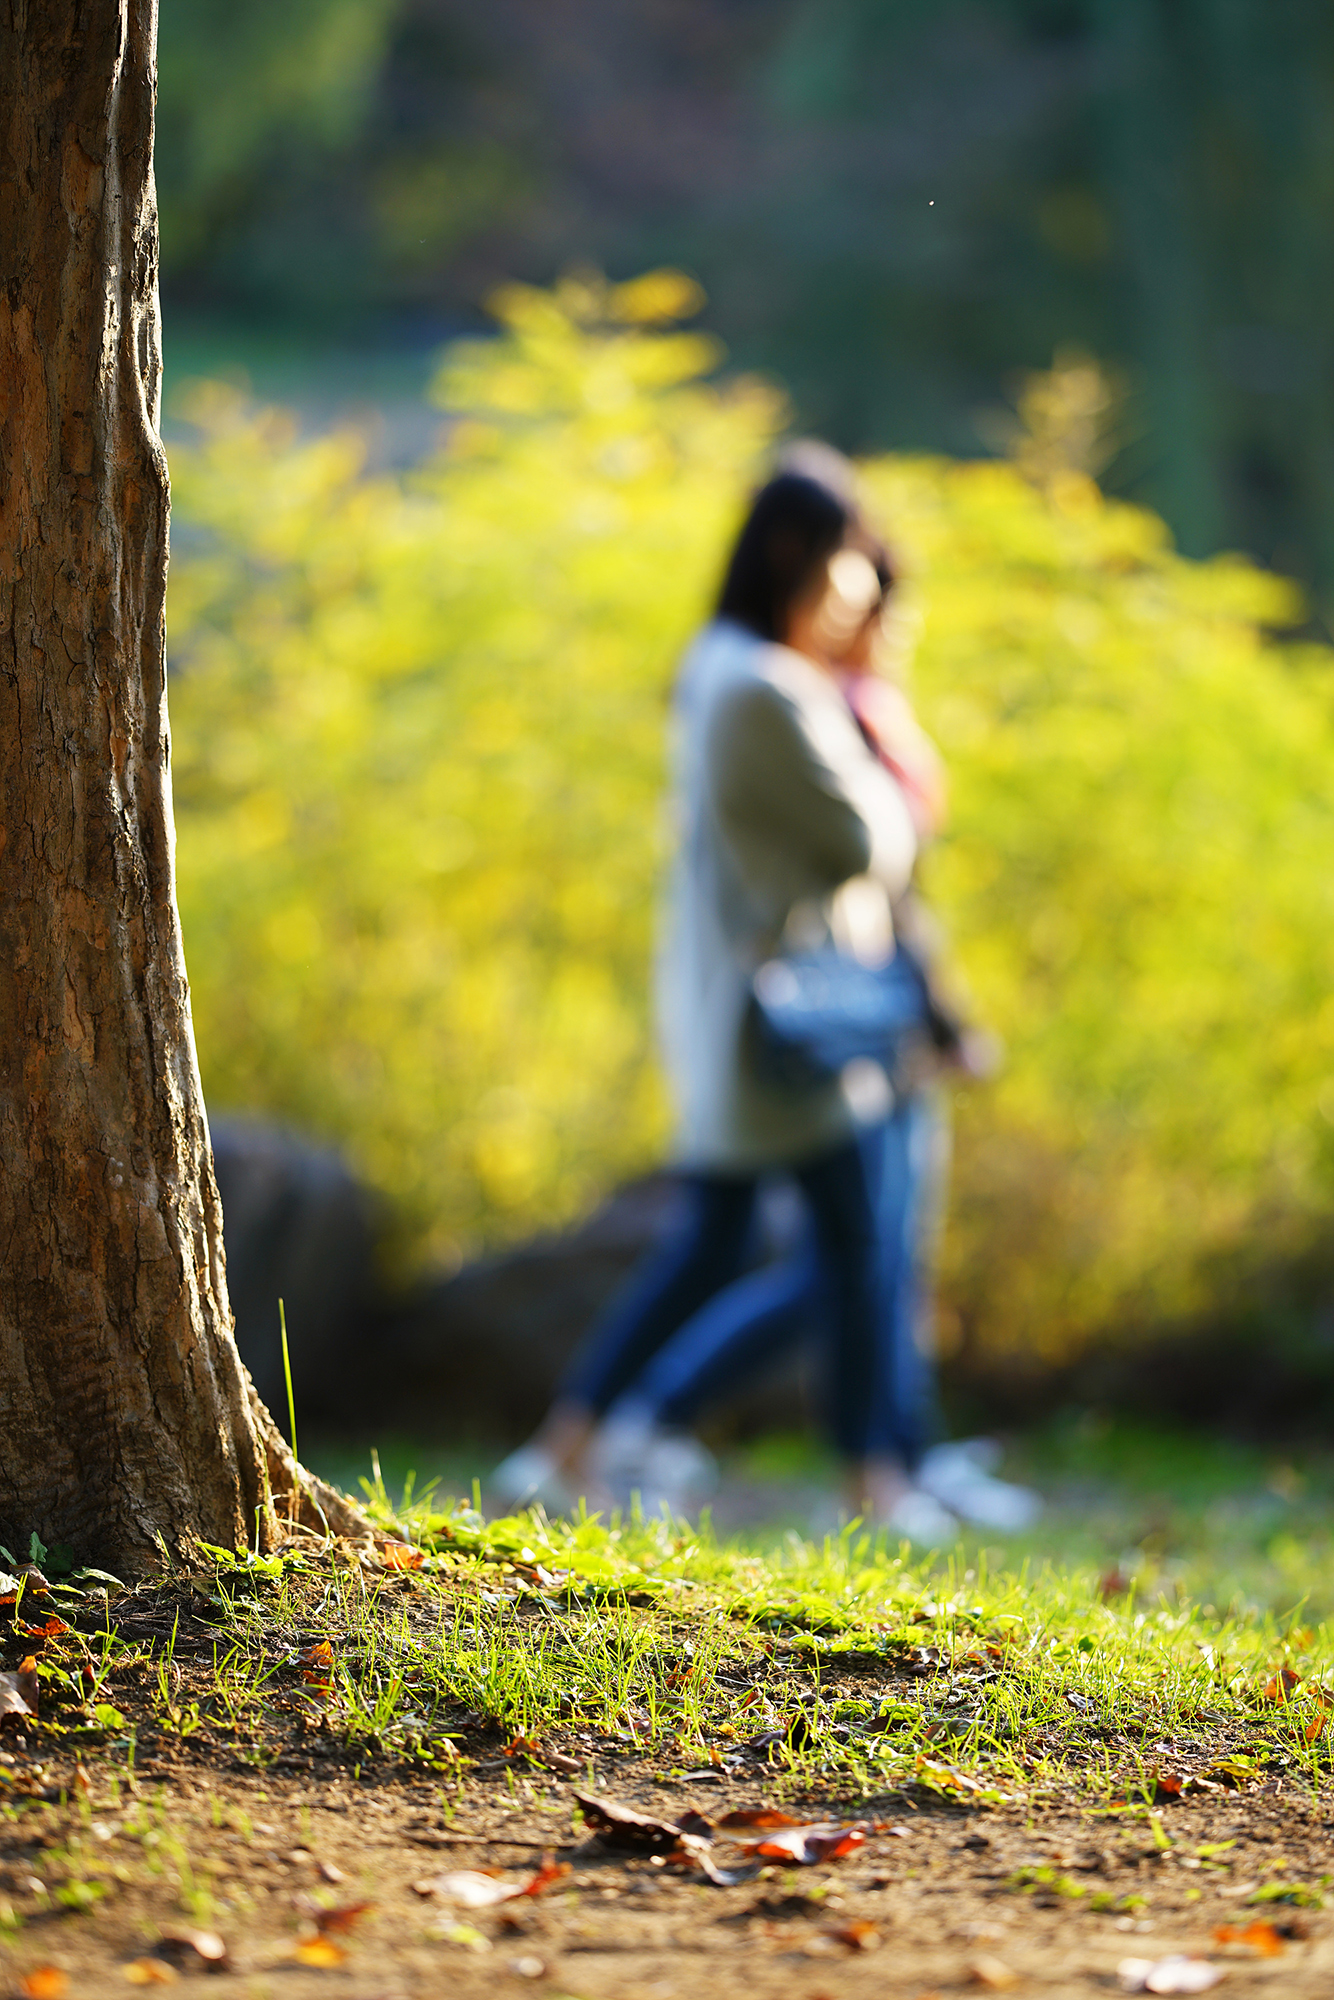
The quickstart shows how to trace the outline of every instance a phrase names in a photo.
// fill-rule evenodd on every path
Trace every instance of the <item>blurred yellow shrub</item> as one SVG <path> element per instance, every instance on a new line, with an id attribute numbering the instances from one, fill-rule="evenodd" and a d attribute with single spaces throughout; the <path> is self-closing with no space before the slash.
<path id="1" fill-rule="evenodd" d="M 575 1215 L 614 1181 L 660 1157 L 668 1124 L 652 1061 L 647 1000 L 655 887 L 668 836 L 661 809 L 666 704 L 677 653 L 708 605 L 736 516 L 786 417 L 780 396 L 757 382 L 710 383 L 717 349 L 671 322 L 700 303 L 690 282 L 662 272 L 616 288 L 591 277 L 502 295 L 499 338 L 454 348 L 436 386 L 449 418 L 437 453 L 410 478 L 364 478 L 356 438 L 300 442 L 287 420 L 213 384 L 190 393 L 191 441 L 172 450 L 176 522 L 169 610 L 180 896 L 209 1103 L 260 1109 L 335 1140 L 392 1202 L 400 1260 L 450 1256 Z M 1066 1353 L 1091 1331 L 1204 1306 L 1218 1257 L 1245 1240 L 1279 1251 L 1322 1226 L 1334 1157 L 1334 738 L 1329 654 L 1266 636 L 1300 614 L 1287 587 L 1238 560 L 1183 561 L 1155 517 L 1113 502 L 1046 450 L 1041 477 L 1012 464 L 885 459 L 865 479 L 909 571 L 906 595 L 922 624 L 915 688 L 952 767 L 955 818 L 928 871 L 980 1009 L 1010 1049 L 1005 1076 L 963 1102 L 946 1282 L 949 1307 L 983 1341 Z"/>

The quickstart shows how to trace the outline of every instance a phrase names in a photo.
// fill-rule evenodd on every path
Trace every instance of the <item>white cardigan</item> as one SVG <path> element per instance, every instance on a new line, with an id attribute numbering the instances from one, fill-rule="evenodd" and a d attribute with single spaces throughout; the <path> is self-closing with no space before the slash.
<path id="1" fill-rule="evenodd" d="M 850 879 L 868 874 L 890 900 L 903 892 L 917 851 L 913 824 L 899 789 L 868 747 L 836 683 L 802 656 L 722 620 L 702 631 L 683 661 L 676 699 L 676 797 L 679 843 L 658 970 L 659 1029 L 679 1114 L 678 1159 L 688 1169 L 737 1174 L 798 1163 L 846 1141 L 856 1128 L 848 1100 L 837 1080 L 802 1091 L 772 1082 L 756 1064 L 747 1026 L 751 974 L 787 940 L 827 936 L 833 892 Z"/>

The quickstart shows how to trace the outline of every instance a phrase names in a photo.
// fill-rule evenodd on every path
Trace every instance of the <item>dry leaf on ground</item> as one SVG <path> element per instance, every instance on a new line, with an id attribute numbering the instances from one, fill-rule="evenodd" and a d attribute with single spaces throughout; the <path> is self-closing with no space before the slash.
<path id="1" fill-rule="evenodd" d="M 569 1775 L 579 1774 L 585 1767 L 579 1760 L 544 1747 L 538 1740 L 516 1735 L 505 1748 L 504 1755 L 508 1759 L 521 1755 Z"/>
<path id="2" fill-rule="evenodd" d="M 549 1884 L 570 1873 L 569 1864 L 558 1863 L 548 1854 L 535 1874 L 524 1883 L 515 1883 L 475 1870 L 455 1870 L 418 1881 L 412 1885 L 416 1893 L 467 1908 L 484 1908 L 508 1901 L 541 1895 Z"/>
<path id="3" fill-rule="evenodd" d="M 0 1673 L 0 1717 L 10 1714 L 36 1716 L 39 1705 L 39 1686 L 35 1656 L 29 1655 L 22 1660 L 16 1672 Z"/>
<path id="4" fill-rule="evenodd" d="M 881 1941 L 880 1932 L 874 1924 L 865 1920 L 856 1920 L 829 1932 L 830 1938 L 855 1952 L 866 1952 L 876 1949 Z"/>
<path id="5" fill-rule="evenodd" d="M 1118 1965 L 1117 1974 L 1124 1991 L 1167 1995 L 1195 1994 L 1209 1990 L 1226 1976 L 1225 1969 L 1202 1959 L 1175 1954 L 1156 1960 L 1127 1958 Z"/>
<path id="6" fill-rule="evenodd" d="M 377 1543 L 378 1552 L 386 1568 L 412 1571 L 423 1566 L 425 1552 L 404 1541 L 387 1539 Z"/>
<path id="7" fill-rule="evenodd" d="M 556 1861 L 553 1855 L 543 1855 L 539 1869 L 520 1889 L 520 1896 L 532 1898 L 541 1895 L 552 1882 L 571 1874 L 570 1864 Z"/>
<path id="8" fill-rule="evenodd" d="M 1214 1930 L 1215 1941 L 1223 1945 L 1240 1945 L 1248 1947 L 1260 1956 L 1278 1956 L 1284 1951 L 1284 1943 L 1274 1925 L 1266 1920 L 1257 1920 L 1245 1926 L 1221 1925 Z"/>
<path id="9" fill-rule="evenodd" d="M 345 1962 L 347 1954 L 340 1946 L 328 1938 L 321 1936 L 312 1939 L 304 1940 L 296 1946 L 292 1956 L 297 1963 L 315 1968 L 332 1969 L 339 1967 Z"/>
<path id="10" fill-rule="evenodd" d="M 364 1915 L 376 1906 L 370 1901 L 361 1901 L 319 1911 L 315 1916 L 316 1927 L 322 1935 L 343 1934 L 351 1931 Z"/>
<path id="11" fill-rule="evenodd" d="M 18 1676 L 13 1673 L 0 1673 L 0 1718 L 9 1715 L 24 1716 L 31 1715 L 33 1711 L 20 1692 L 18 1686 Z"/>
<path id="12" fill-rule="evenodd" d="M 590 1829 L 609 1845 L 648 1851 L 669 1851 L 679 1846 L 684 1839 L 695 1837 L 679 1823 L 644 1815 L 611 1799 L 598 1799 L 576 1791 L 573 1796 L 581 1808 Z"/>
<path id="13" fill-rule="evenodd" d="M 1292 1669 L 1285 1666 L 1277 1671 L 1265 1684 L 1264 1693 L 1266 1700 L 1277 1703 L 1286 1703 L 1293 1691 L 1300 1685 L 1301 1676 Z"/>
<path id="14" fill-rule="evenodd" d="M 798 1824 L 793 1817 L 773 1808 L 761 1807 L 732 1810 L 715 1822 L 719 1831 L 789 1827 Z"/>
<path id="15" fill-rule="evenodd" d="M 178 1976 L 174 1967 L 163 1959 L 149 1956 L 131 1961 L 123 1967 L 123 1976 L 130 1983 L 143 1986 L 149 1985 L 174 1983 Z"/>
<path id="16" fill-rule="evenodd" d="M 18 1981 L 19 1992 L 28 2000 L 61 2000 L 68 1987 L 68 1977 L 61 1968 L 49 1964 L 36 1966 Z"/>
<path id="17" fill-rule="evenodd" d="M 733 1838 L 752 1853 L 762 1857 L 795 1861 L 803 1866 L 839 1859 L 864 1845 L 868 1829 L 867 1823 L 842 1824 L 820 1823 L 773 1829 L 753 1838 Z"/>

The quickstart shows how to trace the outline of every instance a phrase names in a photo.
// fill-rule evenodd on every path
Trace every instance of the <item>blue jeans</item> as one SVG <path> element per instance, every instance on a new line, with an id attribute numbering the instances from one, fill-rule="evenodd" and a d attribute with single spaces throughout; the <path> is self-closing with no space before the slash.
<path id="1" fill-rule="evenodd" d="M 662 1250 L 654 1255 L 592 1338 L 562 1384 L 561 1395 L 601 1415 L 625 1392 L 682 1325 L 741 1274 L 749 1242 L 760 1178 L 696 1175 L 689 1177 L 687 1215 Z M 803 1193 L 812 1223 L 815 1259 L 827 1304 L 832 1376 L 848 1386 L 848 1408 L 857 1414 L 846 1434 L 836 1427 L 838 1447 L 855 1456 L 864 1452 L 861 1419 L 874 1402 L 882 1278 L 874 1210 L 863 1154 L 851 1140 L 830 1153 L 787 1169 Z"/>
<path id="2" fill-rule="evenodd" d="M 690 1177 L 686 1219 L 616 1303 L 562 1384 L 562 1395 L 601 1416 L 625 1394 L 665 1423 L 687 1425 L 701 1408 L 798 1340 L 815 1307 L 826 1330 L 828 1409 L 834 1445 L 849 1459 L 891 1453 L 915 1465 L 926 1441 L 928 1376 L 916 1344 L 916 1222 L 910 1197 L 920 1178 L 911 1163 L 914 1120 L 905 1106 L 862 1140 L 791 1171 L 810 1209 L 812 1240 L 793 1259 L 744 1275 L 759 1178 Z"/>
<path id="3" fill-rule="evenodd" d="M 912 1468 L 937 1428 L 933 1373 L 919 1336 L 924 1304 L 922 1238 L 927 1229 L 940 1130 L 934 1100 L 922 1094 L 901 1100 L 884 1123 L 868 1130 L 861 1141 L 866 1177 L 875 1209 L 879 1328 L 869 1404 L 858 1408 L 859 1382 L 832 1366 L 827 1387 L 834 1440 L 851 1455 L 895 1454 Z M 723 1398 L 796 1345 L 813 1322 L 828 1321 L 829 1306 L 816 1247 L 812 1244 L 777 1264 L 743 1276 L 710 1299 L 646 1364 L 628 1394 L 642 1413 L 669 1427 L 692 1427 L 706 1406 Z"/>

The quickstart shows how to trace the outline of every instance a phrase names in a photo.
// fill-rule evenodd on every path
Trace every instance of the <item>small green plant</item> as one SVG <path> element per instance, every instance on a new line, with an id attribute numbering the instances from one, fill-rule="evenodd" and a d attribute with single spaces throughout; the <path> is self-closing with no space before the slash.
<path id="1" fill-rule="evenodd" d="M 279 1298 L 278 1303 L 282 1357 L 289 1418 L 289 1436 L 293 1458 L 298 1458 L 293 1382 L 286 1323 L 284 1299 Z"/>

